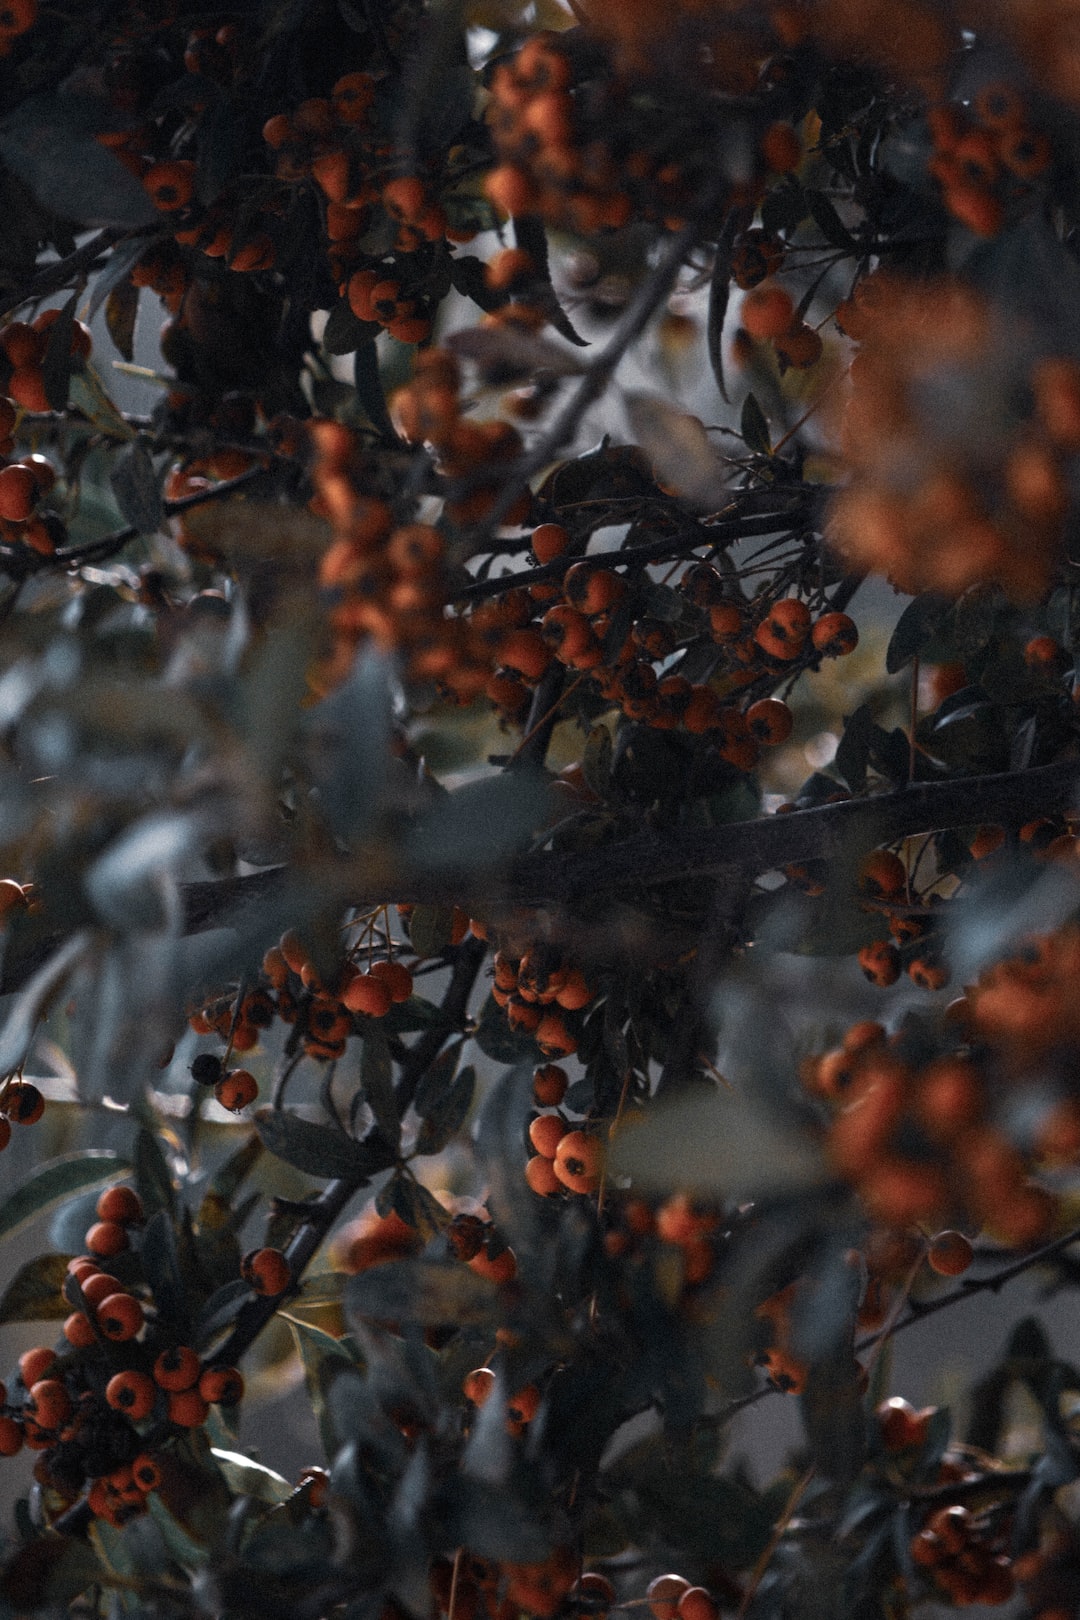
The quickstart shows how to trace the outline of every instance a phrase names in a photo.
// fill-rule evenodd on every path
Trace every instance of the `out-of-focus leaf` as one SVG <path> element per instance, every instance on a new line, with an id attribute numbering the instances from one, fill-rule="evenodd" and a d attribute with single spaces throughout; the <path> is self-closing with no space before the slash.
<path id="1" fill-rule="evenodd" d="M 93 139 L 95 109 L 74 95 L 39 95 L 27 98 L 0 124 L 0 158 L 41 204 L 64 219 L 88 226 L 129 228 L 155 225 L 159 217 L 146 191 L 113 153 Z"/>
<path id="2" fill-rule="evenodd" d="M 56 1160 L 39 1168 L 0 1205 L 0 1238 L 7 1238 L 41 1214 L 53 1208 L 73 1193 L 105 1184 L 114 1180 L 129 1168 L 129 1162 L 117 1152 L 105 1149 L 87 1149 Z"/>
<path id="3" fill-rule="evenodd" d="M 425 1071 L 417 1087 L 413 1100 L 413 1107 L 418 1116 L 422 1119 L 439 1106 L 453 1082 L 464 1044 L 459 1041 L 446 1047 Z"/>
<path id="4" fill-rule="evenodd" d="M 309 577 L 314 565 L 326 549 L 329 531 L 325 522 L 299 507 L 235 499 L 195 506 L 184 514 L 184 524 L 205 547 L 239 566 L 253 562 Z"/>
<path id="5" fill-rule="evenodd" d="M 61 1319 L 70 1314 L 70 1306 L 63 1296 L 62 1289 L 67 1273 L 68 1256 L 49 1253 L 40 1255 L 23 1265 L 9 1284 L 0 1300 L 0 1323 Z"/>
<path id="6" fill-rule="evenodd" d="M 450 260 L 449 269 L 452 287 L 462 296 L 468 298 L 486 312 L 492 312 L 503 304 L 505 296 L 487 286 L 484 262 L 474 255 L 457 255 Z"/>
<path id="7" fill-rule="evenodd" d="M 348 1319 L 411 1322 L 426 1326 L 488 1324 L 498 1312 L 498 1297 L 495 1285 L 461 1264 L 419 1258 L 387 1262 L 352 1277 L 345 1289 L 345 1309 Z"/>
<path id="8" fill-rule="evenodd" d="M 89 948 L 90 936 L 80 930 L 65 941 L 29 979 L 17 996 L 0 1035 L 0 1073 L 9 1074 L 15 1072 L 24 1062 L 44 1007 Z"/>
<path id="9" fill-rule="evenodd" d="M 866 1449 L 866 1423 L 860 1379 L 861 1369 L 851 1352 L 850 1342 L 845 1342 L 824 1360 L 811 1366 L 805 1389 L 800 1397 L 800 1405 L 809 1448 L 817 1468 L 825 1477 L 844 1483 L 853 1481 L 862 1467 Z"/>
<path id="10" fill-rule="evenodd" d="M 807 191 L 805 197 L 811 216 L 829 243 L 847 253 L 856 253 L 860 251 L 859 245 L 843 223 L 831 201 L 821 191 Z"/>
<path id="11" fill-rule="evenodd" d="M 334 832 L 345 841 L 358 837 L 371 827 L 380 810 L 388 777 L 391 735 L 391 667 L 388 659 L 373 647 L 361 650 L 347 680 L 312 713 L 312 747 L 321 802 Z"/>
<path id="12" fill-rule="evenodd" d="M 748 449 L 755 453 L 766 455 L 772 454 L 771 439 L 767 420 L 755 394 L 752 392 L 747 394 L 742 407 L 740 417 L 740 433 Z"/>
<path id="13" fill-rule="evenodd" d="M 19 1613 L 40 1612 L 44 1604 L 54 1605 L 56 1611 L 65 1610 L 68 1604 L 101 1576 L 101 1565 L 93 1549 L 86 1541 L 54 1533 L 48 1536 L 40 1535 L 17 1550 L 0 1574 L 0 1596 Z"/>
<path id="14" fill-rule="evenodd" d="M 914 598 L 903 611 L 893 631 L 886 653 L 886 669 L 890 674 L 898 672 L 942 631 L 953 609 L 953 602 L 930 591 Z"/>
<path id="15" fill-rule="evenodd" d="M 217 1289 L 206 1302 L 196 1322 L 191 1343 L 198 1348 L 206 1348 L 226 1327 L 231 1326 L 243 1304 L 251 1298 L 250 1285 L 242 1279 L 235 1279 Z"/>
<path id="16" fill-rule="evenodd" d="M 693 507 L 711 511 L 721 503 L 727 480 L 726 468 L 700 420 L 659 396 L 642 393 L 629 393 L 625 400 L 628 419 L 635 439 L 648 456 L 659 480 Z"/>
<path id="17" fill-rule="evenodd" d="M 510 1028 L 505 1013 L 490 995 L 483 1006 L 478 1024 L 474 1032 L 476 1043 L 487 1056 L 498 1062 L 512 1064 L 522 1061 L 538 1061 L 538 1049 L 531 1036 L 524 1031 L 515 1031 Z"/>
<path id="18" fill-rule="evenodd" d="M 140 436 L 114 456 L 109 474 L 111 487 L 124 519 L 140 534 L 153 534 L 159 529 L 164 517 L 160 475 L 155 467 L 145 440 Z"/>
<path id="19" fill-rule="evenodd" d="M 149 815 L 126 829 L 90 867 L 84 878 L 84 887 L 100 918 L 118 931 L 161 928 L 166 925 L 168 901 L 161 888 L 174 869 L 189 855 L 199 832 L 191 817 L 168 812 Z"/>
<path id="20" fill-rule="evenodd" d="M 377 323 L 364 321 L 355 316 L 347 299 L 342 299 L 330 312 L 321 340 L 324 348 L 330 355 L 342 355 L 355 352 L 361 343 L 372 342 L 380 329 Z"/>
<path id="21" fill-rule="evenodd" d="M 725 240 L 718 247 L 710 279 L 706 335 L 707 352 L 714 379 L 722 399 L 729 404 L 724 370 L 722 338 L 730 294 L 731 260 L 731 243 L 726 231 Z"/>
<path id="22" fill-rule="evenodd" d="M 429 1107 L 422 1121 L 416 1142 L 416 1153 L 423 1155 L 440 1153 L 464 1123 L 472 1103 L 476 1078 L 474 1069 L 468 1065 L 455 1079 L 438 1102 Z"/>
<path id="23" fill-rule="evenodd" d="M 577 346 L 588 346 L 588 341 L 577 332 L 555 294 L 550 271 L 547 229 L 538 215 L 515 217 L 513 224 L 516 245 L 529 254 L 532 264 L 528 292 L 529 300 L 543 309 L 551 326 L 562 336 Z"/>
<path id="24" fill-rule="evenodd" d="M 481 1557 L 525 1562 L 542 1560 L 551 1550 L 551 1537 L 536 1503 L 512 1490 L 501 1488 L 483 1479 L 457 1475 L 447 1489 L 445 1506 L 440 1503 L 450 1538 L 467 1546 Z"/>
<path id="25" fill-rule="evenodd" d="M 393 1155 L 386 1143 L 378 1134 L 357 1141 L 334 1128 L 303 1119 L 296 1114 L 264 1108 L 256 1113 L 255 1124 L 263 1143 L 270 1152 L 307 1174 L 323 1178 L 356 1178 L 359 1186 L 365 1184 L 368 1178 L 393 1162 Z"/>
<path id="26" fill-rule="evenodd" d="M 469 327 L 449 335 L 445 343 L 455 354 L 476 364 L 483 376 L 505 382 L 542 373 L 557 376 L 580 375 L 585 369 L 584 362 L 550 340 L 506 326 L 500 327 Z"/>
<path id="27" fill-rule="evenodd" d="M 449 947 L 451 941 L 453 917 L 453 908 L 433 905 L 416 905 L 409 919 L 409 937 L 415 951 L 419 957 L 437 956 Z"/>
<path id="28" fill-rule="evenodd" d="M 548 796 L 547 781 L 540 774 L 522 770 L 468 783 L 443 797 L 418 819 L 408 839 L 408 854 L 419 866 L 468 872 L 477 869 L 489 869 L 512 853 L 544 820 Z"/>
<path id="29" fill-rule="evenodd" d="M 372 1024 L 365 1032 L 361 1059 L 360 1076 L 364 1099 L 371 1111 L 378 1131 L 395 1152 L 400 1140 L 401 1122 L 394 1094 L 392 1060 L 386 1036 L 377 1024 Z"/>
<path id="30" fill-rule="evenodd" d="M 128 240 L 119 242 L 112 250 L 104 269 L 95 274 L 86 311 L 86 321 L 91 321 L 113 291 L 127 285 L 131 269 L 146 252 L 149 240 L 146 236 L 138 235 Z M 125 356 L 129 361 L 132 356 Z"/>
<path id="31" fill-rule="evenodd" d="M 622 1126 L 611 1149 L 610 1171 L 614 1176 L 629 1175 L 640 1189 L 682 1189 L 733 1197 L 752 1197 L 806 1189 L 825 1183 L 829 1174 L 814 1139 L 784 1127 L 781 1121 L 766 1113 L 746 1096 L 692 1093 L 653 1108 L 646 1118 Z"/>
<path id="32" fill-rule="evenodd" d="M 139 304 L 140 289 L 126 278 L 117 283 L 109 292 L 105 304 L 105 322 L 112 341 L 125 361 L 132 362 L 134 358 L 134 336 Z"/>

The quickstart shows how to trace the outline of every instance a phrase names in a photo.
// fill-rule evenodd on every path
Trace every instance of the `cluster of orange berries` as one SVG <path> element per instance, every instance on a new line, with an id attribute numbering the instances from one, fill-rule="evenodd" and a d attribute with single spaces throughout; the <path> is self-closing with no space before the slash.
<path id="1" fill-rule="evenodd" d="M 604 1578 L 584 1575 L 578 1580 L 580 1561 L 577 1552 L 570 1546 L 556 1546 L 544 1561 L 518 1562 L 481 1557 L 464 1549 L 459 1557 L 456 1583 L 453 1562 L 446 1558 L 435 1559 L 430 1569 L 429 1583 L 437 1615 L 450 1615 L 453 1592 L 453 1620 L 511 1620 L 522 1611 L 549 1620 L 562 1608 L 565 1600 L 580 1589 L 582 1596 L 593 1595 L 593 1588 L 585 1583 Z"/>
<path id="2" fill-rule="evenodd" d="M 783 372 L 786 368 L 809 369 L 822 357 L 823 343 L 819 333 L 798 316 L 793 300 L 787 290 L 771 279 L 756 281 L 742 302 L 739 316 L 742 329 L 754 340 L 771 342 Z"/>
<path id="3" fill-rule="evenodd" d="M 197 1034 L 216 1034 L 227 1042 L 231 1051 L 250 1052 L 277 1017 L 289 1025 L 301 1025 L 304 1054 L 322 1062 L 342 1057 L 349 1036 L 357 1032 L 356 1016 L 384 1018 L 395 1003 L 407 1002 L 413 991 L 413 974 L 402 961 L 387 959 L 373 962 L 366 972 L 349 959 L 342 964 L 331 986 L 311 960 L 307 949 L 291 930 L 263 956 L 262 983 L 241 995 L 223 995 L 188 1015 L 190 1025 Z M 211 1054 L 199 1054 L 191 1070 L 198 1083 L 214 1085 L 216 1099 L 228 1108 L 238 1110 L 254 1099 L 259 1087 L 247 1070 L 224 1071 L 221 1059 Z"/>
<path id="4" fill-rule="evenodd" d="M 883 912 L 891 938 L 873 940 L 858 951 L 858 963 L 867 980 L 879 988 L 887 988 L 896 983 L 904 967 L 915 987 L 933 992 L 944 988 L 949 982 L 949 970 L 941 958 L 929 905 L 923 915 L 905 907 L 905 895 L 911 890 L 908 870 L 898 855 L 887 849 L 878 849 L 867 856 L 861 864 L 858 887 L 865 907 Z"/>
<path id="5" fill-rule="evenodd" d="M 589 1005 L 595 994 L 581 970 L 564 960 L 558 953 L 537 944 L 516 955 L 508 947 L 496 950 L 493 961 L 493 1000 L 505 1009 L 510 1028 L 531 1034 L 545 1056 L 555 1059 L 569 1056 L 577 1049 L 576 1020 L 567 1021 L 563 1013 L 579 1013 Z"/>
<path id="6" fill-rule="evenodd" d="M 1032 184 L 1049 170 L 1053 151 L 1046 135 L 1031 129 L 1026 120 L 1024 102 L 1017 91 L 1002 81 L 986 85 L 975 97 L 969 108 L 953 102 L 934 106 L 927 114 L 935 151 L 928 168 L 942 188 L 944 203 L 950 212 L 977 235 L 993 238 L 1003 228 L 1010 206 L 1030 196 Z"/>
<path id="7" fill-rule="evenodd" d="M 58 307 L 40 311 L 32 322 L 10 321 L 0 330 L 0 392 L 16 405 L 32 412 L 47 412 L 51 408 L 47 399 L 42 368 L 51 329 L 61 315 Z M 92 338 L 89 330 L 81 321 L 72 322 L 70 352 L 73 362 L 78 365 L 88 359 L 92 351 Z M 6 439 L 11 436 L 13 424 L 9 424 L 6 419 L 0 422 L 0 437 Z"/>
<path id="8" fill-rule="evenodd" d="M 14 1455 L 24 1446 L 42 1453 L 34 1474 L 55 1496 L 58 1505 L 70 1506 L 88 1486 L 87 1503 L 94 1515 L 116 1526 L 145 1509 L 146 1496 L 162 1482 L 163 1449 L 171 1434 L 203 1425 L 215 1404 L 235 1405 L 245 1388 L 238 1369 L 204 1361 L 191 1346 L 166 1342 L 154 1309 L 106 1267 L 130 1249 L 130 1233 L 145 1217 L 141 1200 L 131 1188 L 118 1184 L 102 1193 L 96 1204 L 97 1219 L 85 1236 L 86 1253 L 69 1261 L 65 1295 L 76 1308 L 63 1324 L 64 1349 L 37 1346 L 23 1353 L 19 1365 L 20 1398 L 0 1397 L 0 1455 Z M 262 1250 L 246 1258 L 244 1274 L 255 1291 L 276 1296 L 292 1279 L 286 1259 L 278 1250 Z"/>
<path id="9" fill-rule="evenodd" d="M 835 1170 L 852 1182 L 872 1216 L 888 1226 L 941 1225 L 950 1214 L 959 1214 L 1011 1246 L 1024 1247 L 1044 1241 L 1054 1228 L 1058 1202 L 1045 1188 L 1031 1178 L 1026 1158 L 992 1118 L 990 1078 L 973 1055 L 958 1050 L 924 1061 L 906 1058 L 901 1034 L 888 1039 L 882 1025 L 866 1020 L 851 1027 L 840 1046 L 803 1066 L 803 1083 L 834 1107 L 826 1144 Z"/>
<path id="10" fill-rule="evenodd" d="M 840 447 L 854 478 L 833 503 L 829 532 L 837 549 L 852 566 L 885 573 L 897 587 L 912 594 L 929 588 L 956 595 L 978 582 L 996 581 L 1017 600 L 1041 595 L 1060 553 L 1063 526 L 1069 507 L 1067 464 L 1080 447 L 1080 366 L 1068 359 L 1047 356 L 1030 366 L 1029 380 L 1035 408 L 1030 419 L 1015 423 L 1015 378 L 1003 398 L 1000 352 L 1007 339 L 994 328 L 988 308 L 972 290 L 947 279 L 915 285 L 875 270 L 835 312 L 839 326 L 861 345 L 851 367 L 852 388 L 840 428 Z"/>

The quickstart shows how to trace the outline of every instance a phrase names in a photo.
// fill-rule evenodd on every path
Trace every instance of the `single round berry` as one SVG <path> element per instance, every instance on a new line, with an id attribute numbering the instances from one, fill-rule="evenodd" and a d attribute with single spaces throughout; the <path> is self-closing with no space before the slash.
<path id="1" fill-rule="evenodd" d="M 44 1346 L 38 1346 L 25 1351 L 19 1358 L 19 1374 L 25 1388 L 29 1389 L 47 1375 L 56 1363 L 56 1352 Z"/>
<path id="2" fill-rule="evenodd" d="M 974 1250 L 970 1241 L 963 1233 L 951 1229 L 940 1231 L 933 1239 L 926 1255 L 931 1269 L 940 1275 L 949 1277 L 961 1275 L 968 1270 L 974 1260 Z"/>
<path id="3" fill-rule="evenodd" d="M 125 1228 L 116 1222 L 102 1221 L 92 1226 L 88 1231 L 85 1238 L 85 1245 L 91 1255 L 102 1258 L 109 1258 L 129 1248 L 129 1240 Z"/>
<path id="4" fill-rule="evenodd" d="M 168 1393 L 181 1392 L 195 1386 L 199 1380 L 201 1365 L 198 1354 L 190 1347 L 182 1345 L 168 1348 L 160 1353 L 154 1363 L 153 1374 L 155 1382 Z"/>
<path id="5" fill-rule="evenodd" d="M 207 1368 L 200 1377 L 198 1387 L 200 1396 L 209 1404 L 236 1405 L 244 1394 L 244 1378 L 236 1367 Z"/>
<path id="6" fill-rule="evenodd" d="M 209 1415 L 209 1407 L 198 1388 L 168 1394 L 168 1418 L 171 1423 L 184 1428 L 196 1428 L 201 1426 Z"/>
<path id="7" fill-rule="evenodd" d="M 192 1077 L 198 1084 L 210 1087 L 215 1086 L 222 1077 L 223 1065 L 220 1057 L 210 1053 L 200 1053 L 193 1059 L 190 1069 Z"/>
<path id="8" fill-rule="evenodd" d="M 135 1223 L 142 1220 L 144 1212 L 142 1202 L 137 1193 L 128 1186 L 118 1185 L 109 1188 L 103 1192 L 97 1201 L 96 1210 L 99 1220 L 125 1225 Z"/>
<path id="9" fill-rule="evenodd" d="M 145 1374 L 134 1370 L 125 1370 L 113 1376 L 106 1385 L 105 1396 L 107 1403 L 136 1422 L 146 1418 L 152 1412 L 157 1396 L 157 1389 L 152 1379 Z"/>
<path id="10" fill-rule="evenodd" d="M 45 1105 L 44 1097 L 36 1086 L 28 1082 L 13 1082 L 6 1090 L 0 1103 L 0 1110 L 11 1122 L 22 1125 L 35 1124 L 43 1116 Z"/>
<path id="11" fill-rule="evenodd" d="M 242 1261 L 242 1274 L 256 1293 L 268 1297 L 276 1297 L 284 1292 L 291 1281 L 291 1269 L 285 1256 L 279 1249 L 267 1247 L 253 1252 Z"/>
<path id="12" fill-rule="evenodd" d="M 97 1309 L 97 1323 L 104 1336 L 114 1342 L 124 1342 L 134 1338 L 138 1333 L 144 1321 L 142 1305 L 129 1293 L 114 1293 L 106 1298 Z"/>
<path id="13" fill-rule="evenodd" d="M 147 1492 L 157 1489 L 161 1483 L 162 1477 L 161 1469 L 153 1457 L 147 1453 L 141 1453 L 131 1465 L 133 1481 L 141 1492 Z"/>

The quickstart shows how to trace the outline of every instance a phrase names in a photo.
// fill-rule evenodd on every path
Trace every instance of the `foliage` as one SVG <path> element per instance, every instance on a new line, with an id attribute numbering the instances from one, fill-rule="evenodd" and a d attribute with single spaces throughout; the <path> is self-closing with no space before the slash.
<path id="1" fill-rule="evenodd" d="M 914 1408 L 889 1386 L 894 1336 L 1037 1267 L 1052 1289 L 1076 1288 L 1080 1157 L 1076 529 L 1080 436 L 1080 60 L 1070 20 L 1056 8 L 1014 3 L 676 0 L 252 0 L 242 5 L 12 0 L 0 17 L 0 833 L 0 1151 L 30 1132 L 41 1161 L 3 1187 L 0 1234 L 40 1245 L 4 1284 L 0 1323 L 47 1323 L 0 1390 L 0 1455 L 25 1484 L 0 1560 L 0 1611 L 15 1614 L 570 1620 L 646 1603 L 657 1620 L 902 1616 L 922 1603 L 1003 1605 L 1054 1620 L 1076 1612 L 1079 1372 L 1031 1317 L 1002 1328 L 1003 1351 L 957 1412 Z M 245 1384 L 285 1333 L 325 1453 L 288 1481 L 244 1451 Z M 788 1398 L 803 1434 L 780 1477 L 764 1483 L 728 1452 L 735 1414 Z M 908 598 L 884 641 L 871 573 Z M 146 414 L 126 408 L 125 375 L 157 390 Z M 145 322 L 167 316 L 148 368 Z"/>

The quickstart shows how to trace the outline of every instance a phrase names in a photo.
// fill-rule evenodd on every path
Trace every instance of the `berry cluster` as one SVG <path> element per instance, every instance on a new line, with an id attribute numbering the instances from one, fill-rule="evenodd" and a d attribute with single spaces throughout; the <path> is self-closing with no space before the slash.
<path id="1" fill-rule="evenodd" d="M 116 1525 L 144 1510 L 146 1496 L 161 1484 L 171 1442 L 179 1433 L 205 1424 L 212 1405 L 236 1405 L 244 1391 L 239 1370 L 201 1358 L 192 1346 L 172 1340 L 157 1312 L 131 1241 L 144 1219 L 143 1204 L 132 1188 L 117 1184 L 102 1193 L 96 1204 L 97 1220 L 85 1234 L 86 1253 L 69 1261 L 64 1294 L 75 1308 L 64 1323 L 62 1348 L 35 1347 L 20 1357 L 18 1388 L 4 1393 L 0 1430 L 0 1455 L 13 1455 L 25 1446 L 41 1453 L 34 1475 L 51 1494 L 51 1510 L 62 1511 L 84 1494 L 92 1514 Z M 275 1296 L 286 1290 L 292 1275 L 282 1253 L 268 1248 L 246 1258 L 242 1272 L 255 1292 Z"/>
<path id="2" fill-rule="evenodd" d="M 932 106 L 927 115 L 935 152 L 928 169 L 942 187 L 943 199 L 950 212 L 978 236 L 993 237 L 1000 232 L 1008 216 L 1031 199 L 1032 183 L 1048 172 L 1053 154 L 1049 138 L 1029 127 L 1022 98 L 1013 87 L 1003 82 L 992 82 L 978 93 L 969 108 L 955 102 Z"/>
<path id="3" fill-rule="evenodd" d="M 1080 444 L 1080 368 L 1072 361 L 1051 356 L 1025 362 L 1035 411 L 1018 417 L 1014 383 L 1004 398 L 999 356 L 1009 343 L 978 294 L 957 282 L 912 285 L 881 269 L 862 280 L 836 313 L 838 325 L 860 345 L 850 369 L 852 388 L 841 426 L 841 447 L 854 475 L 851 485 L 834 502 L 831 521 L 834 544 L 851 565 L 885 573 L 898 588 L 914 593 L 928 588 L 957 595 L 976 582 L 997 581 L 1015 598 L 1032 599 L 1043 591 L 1059 555 L 1069 502 L 1068 471 Z"/>

